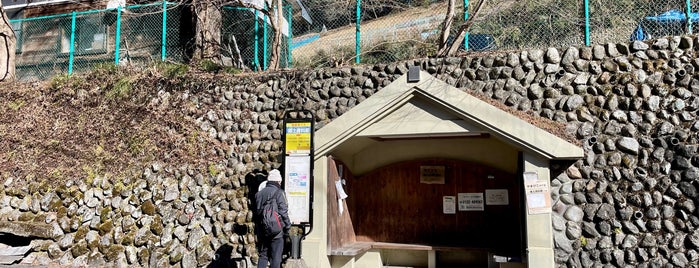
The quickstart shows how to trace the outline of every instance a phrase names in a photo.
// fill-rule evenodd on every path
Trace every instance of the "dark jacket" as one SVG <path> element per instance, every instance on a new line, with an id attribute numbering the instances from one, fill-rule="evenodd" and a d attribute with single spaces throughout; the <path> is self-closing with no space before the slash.
<path id="1" fill-rule="evenodd" d="M 276 237 L 281 237 L 286 234 L 288 234 L 291 224 L 288 214 L 288 206 L 284 191 L 281 188 L 280 184 L 277 182 L 269 182 L 268 180 L 266 187 L 261 190 L 255 195 L 256 205 L 256 213 L 258 214 L 257 218 L 256 223 L 259 223 L 260 216 L 259 215 L 265 202 L 269 199 L 275 199 L 277 203 L 278 212 L 282 219 L 284 231 Z"/>

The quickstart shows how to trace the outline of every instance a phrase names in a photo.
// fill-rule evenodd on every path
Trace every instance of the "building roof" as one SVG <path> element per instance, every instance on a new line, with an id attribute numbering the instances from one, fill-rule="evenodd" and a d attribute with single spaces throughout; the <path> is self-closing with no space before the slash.
<path id="1" fill-rule="evenodd" d="M 584 154 L 583 149 L 512 114 L 498 108 L 442 81 L 426 72 L 420 71 L 420 82 L 408 83 L 406 74 L 317 131 L 315 135 L 315 156 L 319 157 L 330 152 L 335 148 L 355 137 L 417 137 L 426 138 L 444 136 L 488 135 L 523 151 L 527 151 L 550 160 L 570 160 L 582 158 Z"/>

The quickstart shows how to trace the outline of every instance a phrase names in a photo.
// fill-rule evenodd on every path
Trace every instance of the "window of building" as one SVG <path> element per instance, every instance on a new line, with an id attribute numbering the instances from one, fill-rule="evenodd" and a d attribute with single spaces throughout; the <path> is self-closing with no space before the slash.
<path id="1" fill-rule="evenodd" d="M 18 54 L 22 53 L 22 21 L 11 21 L 11 25 L 14 31 L 16 38 L 16 54 Z"/>
<path id="2" fill-rule="evenodd" d="M 74 55 L 97 54 L 102 53 L 106 53 L 107 49 L 107 27 L 102 22 L 101 17 L 95 16 L 91 16 L 89 17 L 82 17 L 76 18 L 74 48 Z M 67 27 L 63 27 L 60 35 L 61 41 L 61 53 L 70 54 L 71 30 L 71 22 L 69 19 Z"/>

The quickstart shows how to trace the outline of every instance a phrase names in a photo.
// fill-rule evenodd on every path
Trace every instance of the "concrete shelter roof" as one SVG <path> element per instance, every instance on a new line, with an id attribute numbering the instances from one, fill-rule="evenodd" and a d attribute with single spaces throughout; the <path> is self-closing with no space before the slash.
<path id="1" fill-rule="evenodd" d="M 420 81 L 412 83 L 407 82 L 407 74 L 401 77 L 323 127 L 316 132 L 314 138 L 315 154 L 316 158 L 330 153 L 337 147 L 355 137 L 417 137 L 426 138 L 451 135 L 462 136 L 486 134 L 523 151 L 529 152 L 551 160 L 574 160 L 584 157 L 583 149 L 565 140 L 444 82 L 424 71 L 420 71 Z"/>

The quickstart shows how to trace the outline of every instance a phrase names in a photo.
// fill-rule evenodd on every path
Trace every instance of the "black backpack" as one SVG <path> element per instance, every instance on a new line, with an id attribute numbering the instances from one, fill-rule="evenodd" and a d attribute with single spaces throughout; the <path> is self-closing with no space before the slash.
<path id="1" fill-rule="evenodd" d="M 263 204 L 261 214 L 262 230 L 265 237 L 272 238 L 276 236 L 281 233 L 283 229 L 282 220 L 278 212 L 277 202 L 275 197 L 278 192 L 277 192 Z"/>

